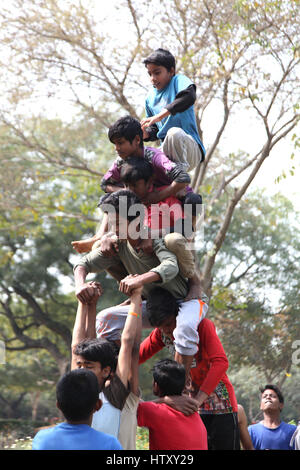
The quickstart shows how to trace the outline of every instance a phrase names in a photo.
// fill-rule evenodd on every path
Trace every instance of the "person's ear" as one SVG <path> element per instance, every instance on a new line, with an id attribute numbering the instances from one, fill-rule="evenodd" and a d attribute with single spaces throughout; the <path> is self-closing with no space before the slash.
<path id="1" fill-rule="evenodd" d="M 280 413 L 282 411 L 284 404 L 283 403 L 279 403 L 279 407 Z"/>
<path id="2" fill-rule="evenodd" d="M 175 75 L 175 68 L 173 67 L 171 67 L 170 72 L 172 75 Z"/>
<path id="3" fill-rule="evenodd" d="M 106 367 L 102 369 L 102 375 L 104 379 L 107 379 L 109 376 L 111 372 L 111 370 L 110 366 L 106 366 Z"/>
<path id="4" fill-rule="evenodd" d="M 153 382 L 153 392 L 155 396 L 156 394 L 156 397 L 159 393 L 159 388 L 158 384 L 154 381 Z"/>
<path id="5" fill-rule="evenodd" d="M 138 146 L 140 146 L 141 142 L 141 137 L 138 135 L 136 135 L 134 139 Z"/>
<path id="6" fill-rule="evenodd" d="M 57 409 L 61 411 L 58 401 L 56 401 L 56 405 Z"/>
<path id="7" fill-rule="evenodd" d="M 103 404 L 101 400 L 102 399 L 98 399 L 95 405 L 95 407 L 94 412 L 99 411 L 101 408 Z"/>

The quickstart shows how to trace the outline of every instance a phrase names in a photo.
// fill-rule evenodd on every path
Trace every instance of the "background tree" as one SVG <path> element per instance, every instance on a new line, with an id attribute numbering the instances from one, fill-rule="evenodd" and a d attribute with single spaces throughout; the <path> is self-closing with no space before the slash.
<path id="1" fill-rule="evenodd" d="M 243 0 L 204 1 L 188 0 L 156 0 L 152 2 L 129 0 L 107 6 L 106 19 L 98 2 L 13 0 L 2 8 L 0 14 L 0 37 L 2 48 L 0 73 L 3 90 L 0 106 L 0 156 L 1 160 L 0 231 L 1 339 L 5 340 L 10 355 L 34 351 L 39 359 L 47 357 L 57 375 L 67 368 L 76 303 L 73 293 L 72 265 L 76 262 L 70 241 L 94 234 L 99 218 L 96 208 L 100 194 L 100 179 L 114 157 L 113 149 L 107 138 L 107 127 L 125 112 L 141 119 L 144 112 L 144 100 L 149 84 L 142 60 L 152 49 L 163 46 L 171 50 L 177 58 L 177 71 L 185 73 L 197 84 L 196 109 L 198 128 L 207 149 L 206 161 L 193 173 L 193 188 L 202 193 L 205 204 L 205 237 L 199 253 L 204 289 L 211 294 L 210 314 L 217 324 L 231 362 L 236 367 L 258 364 L 254 372 L 275 379 L 285 386 L 292 371 L 289 354 L 291 342 L 299 337 L 299 278 L 294 268 L 299 260 L 299 241 L 297 235 L 297 215 L 289 202 L 279 196 L 270 201 L 263 194 L 251 192 L 254 179 L 280 147 L 288 171 L 294 172 L 295 156 L 289 157 L 286 147 L 290 141 L 298 149 L 300 140 L 295 136 L 300 114 L 297 81 L 299 74 L 299 1 L 260 0 L 251 4 Z M 106 291 L 98 308 L 121 300 L 116 284 L 104 275 L 99 275 Z M 150 362 L 141 371 L 142 380 L 150 375 Z M 238 132 L 245 137 L 240 149 L 237 145 Z M 19 364 L 15 363 L 11 366 L 17 374 Z M 23 391 L 15 389 L 14 400 Z M 152 386 L 143 382 L 150 395 Z M 257 355 L 258 343 L 262 355 Z"/>
<path id="2" fill-rule="evenodd" d="M 202 273 L 204 288 L 208 291 L 212 285 L 214 264 L 229 229 L 234 211 L 266 159 L 271 156 L 279 142 L 293 132 L 299 120 L 298 101 L 296 90 L 299 61 L 299 46 L 297 41 L 299 2 L 261 0 L 252 5 L 243 0 L 205 1 L 200 3 L 193 0 L 164 0 L 155 3 L 155 22 L 153 18 L 154 3 L 125 0 L 117 10 L 119 15 L 109 14 L 105 21 L 95 2 L 73 2 L 69 5 L 53 0 L 45 3 L 16 0 L 2 10 L 2 41 L 6 48 L 3 57 L 3 82 L 11 84 L 0 111 L 3 125 L 9 128 L 19 145 L 28 147 L 39 158 L 60 167 L 84 169 L 82 176 L 88 170 L 85 155 L 72 152 L 71 140 L 55 137 L 54 142 L 38 131 L 40 111 L 34 105 L 42 96 L 49 98 L 44 106 L 47 113 L 51 112 L 51 105 L 57 106 L 59 102 L 72 103 L 72 107 L 62 109 L 64 116 L 84 116 L 92 135 L 93 131 L 112 122 L 112 113 L 129 113 L 138 117 L 142 116 L 145 91 L 148 86 L 145 73 L 141 74 L 141 60 L 149 50 L 160 45 L 156 38 L 164 38 L 164 46 L 170 48 L 177 57 L 178 71 L 187 73 L 197 85 L 198 95 L 196 107 L 199 130 L 207 148 L 206 160 L 194 174 L 193 183 L 195 190 L 201 189 L 207 178 L 216 168 L 216 151 L 220 147 L 235 113 L 257 118 L 256 145 L 252 155 L 249 148 L 242 149 L 243 158 L 237 166 L 228 164 L 224 154 L 224 164 L 216 176 L 211 194 L 205 202 L 211 207 L 223 193 L 229 198 L 213 242 L 213 247 L 204 259 Z M 216 110 L 214 137 L 208 142 L 204 132 L 206 116 L 211 108 Z M 126 40 L 121 42 L 120 28 L 126 31 Z M 113 24 L 119 27 L 117 36 L 113 34 Z"/>

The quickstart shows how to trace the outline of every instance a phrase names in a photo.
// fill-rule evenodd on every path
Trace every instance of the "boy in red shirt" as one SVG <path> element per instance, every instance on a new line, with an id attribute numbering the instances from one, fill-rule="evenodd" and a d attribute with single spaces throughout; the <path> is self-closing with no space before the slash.
<path id="1" fill-rule="evenodd" d="M 207 430 L 209 450 L 240 450 L 237 411 L 237 403 L 233 387 L 226 374 L 229 365 L 225 352 L 216 332 L 214 324 L 205 317 L 198 326 L 199 346 L 190 369 L 191 383 L 189 389 L 190 395 L 199 402 L 199 412 Z M 150 324 L 155 328 L 147 338 L 140 345 L 140 365 L 166 346 L 173 354 L 173 332 L 176 325 L 176 318 L 178 311 L 178 306 L 175 298 L 163 288 L 158 287 L 151 290 L 147 303 L 147 313 Z"/>
<path id="2" fill-rule="evenodd" d="M 157 402 L 143 402 L 139 404 L 137 416 L 139 426 L 149 428 L 149 450 L 207 450 L 207 434 L 206 429 L 197 411 L 187 416 L 164 403 Z M 153 394 L 162 398 L 166 396 L 170 397 L 181 395 L 185 386 L 185 367 L 170 359 L 164 359 L 155 364 L 153 371 Z"/>
<path id="3" fill-rule="evenodd" d="M 144 224 L 149 230 L 149 239 L 144 239 L 140 247 L 144 252 L 152 251 L 152 239 L 159 238 L 164 238 L 166 247 L 177 256 L 179 268 L 183 276 L 191 279 L 195 273 L 195 264 L 192 252 L 188 245 L 188 238 L 193 237 L 193 229 L 192 212 L 195 213 L 197 209 L 194 205 L 200 202 L 197 196 L 197 203 L 189 203 L 190 199 L 193 195 L 187 195 L 187 205 L 183 207 L 181 202 L 176 196 L 172 195 L 155 204 L 147 204 L 147 197 L 153 190 L 153 169 L 150 163 L 143 159 L 136 157 L 129 157 L 123 165 L 120 172 L 120 179 L 124 183 L 125 187 L 135 193 L 147 209 Z M 163 191 L 165 187 L 155 188 L 158 192 Z"/>

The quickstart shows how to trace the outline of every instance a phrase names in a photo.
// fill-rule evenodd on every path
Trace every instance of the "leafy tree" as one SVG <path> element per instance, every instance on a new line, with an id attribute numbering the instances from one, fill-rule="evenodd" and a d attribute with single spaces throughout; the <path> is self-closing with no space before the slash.
<path id="1" fill-rule="evenodd" d="M 1 418 L 31 418 L 35 422 L 41 403 L 41 399 L 43 396 L 43 404 L 46 400 L 44 399 L 50 394 L 55 398 L 55 386 L 59 376 L 55 362 L 50 358 L 48 354 L 40 350 L 33 355 L 31 351 L 13 352 L 7 352 L 6 356 L 6 364 L 1 366 L 0 370 L 1 384 L 0 390 L 1 412 Z M 48 404 L 43 410 L 47 409 Z"/>
<path id="2" fill-rule="evenodd" d="M 264 375 L 266 382 L 271 383 L 275 380 L 281 386 L 285 381 L 292 367 L 292 344 L 299 337 L 300 326 L 299 303 L 299 274 L 295 267 L 299 262 L 299 238 L 297 234 L 297 215 L 291 203 L 280 194 L 268 198 L 261 192 L 256 192 L 243 201 L 236 212 L 219 261 L 215 266 L 217 279 L 210 305 L 210 314 L 218 326 L 223 344 L 233 366 L 255 366 L 258 371 Z M 211 232 L 215 229 L 210 227 Z"/>
<path id="3" fill-rule="evenodd" d="M 15 145 L 29 149 L 25 156 L 31 165 L 33 158 L 67 170 L 76 168 L 89 179 L 91 167 L 84 147 L 74 146 L 66 125 L 60 130 L 55 125 L 55 137 L 48 124 L 46 131 L 40 124 L 42 114 L 50 113 L 51 105 L 58 111 L 58 104 L 66 103 L 62 113 L 77 122 L 83 117 L 90 136 L 96 136 L 120 114 L 126 112 L 138 117 L 142 116 L 147 74 L 140 75 L 142 58 L 153 48 L 161 45 L 156 38 L 160 38 L 163 30 L 164 45 L 173 51 L 177 58 L 179 72 L 185 72 L 197 84 L 198 98 L 195 105 L 199 131 L 208 150 L 205 161 L 194 174 L 193 185 L 196 190 L 205 188 L 208 178 L 215 174 L 212 189 L 205 202 L 210 208 L 223 196 L 227 197 L 227 202 L 210 250 L 203 259 L 202 275 L 204 287 L 208 292 L 212 286 L 214 265 L 229 230 L 234 212 L 267 158 L 271 158 L 278 143 L 291 136 L 299 121 L 298 100 L 296 83 L 299 72 L 299 46 L 297 36 L 299 28 L 299 2 L 286 0 L 260 0 L 253 5 L 243 0 L 205 1 L 201 3 L 193 0 L 166 0 L 151 2 L 126 0 L 118 6 L 119 27 L 127 30 L 126 40 L 122 45 L 119 36 L 113 34 L 118 28 L 105 29 L 112 16 L 104 20 L 101 10 L 101 27 L 97 2 L 75 2 L 71 5 L 52 0 L 48 3 L 16 0 L 1 10 L 3 43 L 6 47 L 5 64 L 2 68 L 3 82 L 10 83 L 1 111 L 2 124 L 12 133 Z M 219 167 L 219 153 L 223 139 L 233 134 L 230 125 L 235 116 L 254 118 L 257 124 L 255 151 L 243 148 L 236 164 L 228 161 L 228 155 L 222 155 L 223 167 Z M 214 136 L 207 142 L 208 115 L 213 110 L 216 116 Z M 47 98 L 41 113 L 36 106 L 42 97 Z M 31 104 L 30 113 L 25 107 L 29 99 Z M 97 149 L 92 138 L 92 153 Z M 155 22 L 152 16 L 155 2 Z M 294 143 L 298 147 L 298 140 L 294 136 Z"/>
<path id="4" fill-rule="evenodd" d="M 99 217 L 96 207 L 100 194 L 99 181 L 115 155 L 107 137 L 107 128 L 118 116 L 128 113 L 139 118 L 143 115 L 143 103 L 148 83 L 142 60 L 151 50 L 161 46 L 162 30 L 164 47 L 169 48 L 177 58 L 177 71 L 187 74 L 197 85 L 197 99 L 195 106 L 199 131 L 207 149 L 206 159 L 193 174 L 193 188 L 202 193 L 205 203 L 205 240 L 199 254 L 204 288 L 212 295 L 210 315 L 216 322 L 232 364 L 256 365 L 259 372 L 283 384 L 291 370 L 290 348 L 299 331 L 299 278 L 294 268 L 299 260 L 299 248 L 293 207 L 279 195 L 271 201 L 259 194 L 250 194 L 251 185 L 267 159 L 272 159 L 278 145 L 291 139 L 296 149 L 300 146 L 295 132 L 299 121 L 299 99 L 296 86 L 299 74 L 299 2 L 286 0 L 260 0 L 252 4 L 243 0 L 202 1 L 184 0 L 122 1 L 116 10 L 119 28 L 106 28 L 111 16 L 105 22 L 94 1 L 75 2 L 15 0 L 2 7 L 0 14 L 0 36 L 3 49 L 0 72 L 5 91 L 0 107 L 0 156 L 1 160 L 0 231 L 1 338 L 5 340 L 9 354 L 35 350 L 39 359 L 41 351 L 61 373 L 67 367 L 76 301 L 70 292 L 73 259 L 70 241 L 95 232 Z M 226 138 L 235 143 L 234 121 L 242 121 L 246 130 L 251 119 L 256 123 L 255 132 L 241 149 L 226 152 L 223 145 Z M 99 275 L 106 291 L 100 306 L 123 300 L 114 281 L 103 275 Z M 150 377 L 150 362 L 141 372 L 143 377 Z M 121 44 L 119 30 L 126 28 L 126 39 Z M 15 364 L 11 373 L 17 372 L 20 365 Z M 215 115 L 212 128 L 210 116 Z M 256 145 L 247 146 L 251 139 Z"/>
<path id="5" fill-rule="evenodd" d="M 70 260 L 72 253 L 71 241 L 74 234 L 65 230 L 65 225 L 52 223 L 48 228 L 29 242 L 23 238 L 13 238 L 13 234 L 2 238 L 2 264 L 0 268 L 1 298 L 1 308 L 0 315 L 6 319 L 1 328 L 1 335 L 5 342 L 7 351 L 20 351 L 28 349 L 42 349 L 47 351 L 56 362 L 60 374 L 68 367 L 71 341 L 71 333 L 73 326 L 77 304 L 74 293 L 68 294 L 63 289 L 69 290 L 72 285 L 72 271 L 73 265 Z M 115 282 L 106 278 L 104 274 L 100 276 L 106 291 L 106 302 L 114 296 L 115 300 L 123 300 L 124 296 L 118 293 L 118 288 Z M 116 290 L 112 295 L 110 289 Z"/>
<path id="6" fill-rule="evenodd" d="M 253 366 L 241 367 L 240 366 L 230 367 L 229 374 L 230 379 L 233 384 L 237 398 L 238 403 L 242 405 L 244 408 L 248 417 L 248 424 L 254 423 L 262 419 L 262 413 L 260 410 L 260 400 L 261 398 L 260 389 L 266 385 L 267 383 L 265 375 L 257 370 L 254 364 Z M 299 389 L 298 385 L 299 381 L 299 371 L 296 367 L 291 369 L 291 373 L 287 377 L 286 381 L 280 386 L 284 397 L 284 408 L 281 416 L 286 422 L 293 421 L 297 423 L 299 419 Z M 276 381 L 274 385 L 279 385 Z"/>

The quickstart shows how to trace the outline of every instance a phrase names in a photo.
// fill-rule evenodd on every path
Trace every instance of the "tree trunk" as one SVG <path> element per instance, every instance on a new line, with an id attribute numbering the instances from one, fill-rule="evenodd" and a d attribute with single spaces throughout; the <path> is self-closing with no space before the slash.
<path id="1" fill-rule="evenodd" d="M 31 394 L 32 412 L 32 421 L 36 421 L 37 419 L 37 412 L 40 399 L 40 394 L 41 394 L 40 390 L 37 391 Z"/>

